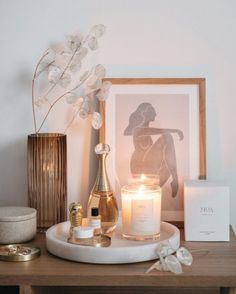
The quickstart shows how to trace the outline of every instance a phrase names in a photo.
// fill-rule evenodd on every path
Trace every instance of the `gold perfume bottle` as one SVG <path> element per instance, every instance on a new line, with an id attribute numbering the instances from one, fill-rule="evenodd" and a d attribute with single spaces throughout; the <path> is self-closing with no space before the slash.
<path id="1" fill-rule="evenodd" d="M 69 237 L 72 237 L 73 233 L 73 231 L 74 227 L 78 227 L 82 226 L 83 213 L 83 209 L 81 203 L 77 202 L 79 203 L 72 202 L 69 207 L 69 211 L 70 215 L 69 214 L 70 220 L 70 224 Z"/>
<path id="2" fill-rule="evenodd" d="M 101 228 L 102 234 L 110 233 L 115 229 L 118 219 L 118 209 L 116 200 L 113 192 L 111 188 L 107 174 L 106 167 L 106 158 L 110 151 L 109 145 L 105 144 L 98 144 L 95 148 L 95 152 L 97 155 L 99 161 L 98 164 L 98 171 L 95 183 L 93 188 L 90 194 L 87 210 L 87 215 L 89 219 L 91 216 L 91 212 L 92 208 L 98 208 L 99 213 L 101 217 Z"/>

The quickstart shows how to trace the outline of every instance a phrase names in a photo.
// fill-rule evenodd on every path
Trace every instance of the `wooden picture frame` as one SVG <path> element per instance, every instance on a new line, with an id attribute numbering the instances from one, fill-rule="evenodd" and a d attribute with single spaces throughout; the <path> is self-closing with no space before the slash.
<path id="1" fill-rule="evenodd" d="M 165 194 L 164 197 L 165 207 L 176 197 L 180 199 L 181 204 L 172 204 L 177 208 L 172 210 L 163 210 L 163 220 L 169 221 L 177 223 L 183 221 L 183 181 L 186 179 L 206 179 L 206 153 L 205 124 L 205 78 L 107 78 L 112 84 L 107 102 L 100 102 L 100 110 L 103 120 L 103 125 L 99 133 L 99 142 L 110 144 L 111 150 L 111 155 L 109 155 L 107 166 L 110 180 L 119 202 L 120 192 L 120 188 L 124 183 L 123 175 L 128 173 L 127 170 L 128 166 L 127 153 L 131 155 L 130 150 L 133 143 L 131 135 L 124 135 L 124 124 L 128 126 L 131 112 L 137 110 L 137 106 L 144 107 L 151 105 L 155 110 L 155 118 L 150 121 L 152 128 L 148 128 L 161 133 L 155 143 L 160 145 L 160 138 L 164 133 L 168 133 L 172 138 L 172 151 L 175 150 L 176 166 L 176 170 L 183 169 L 183 175 L 179 174 L 176 181 L 178 189 L 176 195 L 173 194 L 174 189 L 172 184 L 172 198 L 168 202 Z M 170 190 L 170 180 L 175 178 L 172 173 L 168 179 L 169 183 L 168 189 Z M 181 137 L 185 145 L 179 143 L 178 136 Z M 167 189 L 167 181 L 163 186 L 163 190 Z M 163 126 L 161 128 L 156 125 L 163 122 Z M 121 164 L 119 160 L 125 156 L 124 160 Z M 156 116 L 161 118 L 156 122 Z M 171 145 L 166 145 L 171 151 Z M 189 169 L 189 176 L 185 170 Z M 155 160 L 154 151 L 152 155 Z M 183 146 L 188 146 L 184 150 Z M 184 155 L 185 151 L 188 157 Z"/>

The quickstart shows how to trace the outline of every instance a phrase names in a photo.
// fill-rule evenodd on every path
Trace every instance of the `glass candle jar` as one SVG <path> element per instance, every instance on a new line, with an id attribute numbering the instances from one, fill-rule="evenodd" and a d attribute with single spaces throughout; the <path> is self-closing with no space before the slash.
<path id="1" fill-rule="evenodd" d="M 122 233 L 125 238 L 132 240 L 140 240 L 157 239 L 160 235 L 161 204 L 161 189 L 158 185 L 129 184 L 131 185 L 124 186 L 121 191 L 122 197 Z"/>

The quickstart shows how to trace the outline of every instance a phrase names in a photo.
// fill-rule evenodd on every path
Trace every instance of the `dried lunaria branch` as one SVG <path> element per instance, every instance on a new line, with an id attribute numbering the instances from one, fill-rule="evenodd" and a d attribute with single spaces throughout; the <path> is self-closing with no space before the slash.
<path id="1" fill-rule="evenodd" d="M 61 99 L 66 98 L 67 103 L 72 105 L 75 109 L 74 114 L 65 130 L 67 130 L 76 117 L 85 118 L 89 115 L 92 115 L 92 125 L 95 129 L 99 129 L 102 124 L 101 115 L 94 110 L 94 97 L 103 102 L 107 98 L 111 84 L 109 81 L 102 81 L 106 74 L 105 68 L 100 63 L 89 69 L 84 69 L 84 62 L 89 53 L 98 49 L 98 39 L 105 33 L 105 26 L 101 24 L 94 26 L 90 31 L 90 33 L 84 37 L 79 35 L 71 35 L 66 37 L 64 43 L 46 50 L 38 62 L 35 69 L 32 81 L 32 105 L 35 133 L 39 133 L 49 115 L 54 107 Z M 47 78 L 48 88 L 43 95 L 35 95 L 35 82 L 43 72 L 47 74 Z M 48 108 L 38 128 L 35 107 L 39 108 L 48 103 Z M 57 94 L 52 95 L 56 90 Z"/>

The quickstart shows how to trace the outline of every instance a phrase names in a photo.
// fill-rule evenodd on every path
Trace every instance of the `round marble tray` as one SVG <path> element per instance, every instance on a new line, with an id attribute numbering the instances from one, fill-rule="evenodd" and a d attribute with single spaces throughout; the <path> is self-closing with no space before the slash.
<path id="1" fill-rule="evenodd" d="M 48 229 L 46 233 L 46 245 L 49 252 L 61 258 L 79 262 L 102 264 L 112 264 L 133 263 L 157 259 L 157 256 L 155 252 L 158 244 L 163 243 L 167 244 L 173 249 L 170 249 L 169 254 L 174 252 L 179 248 L 180 240 L 180 233 L 177 227 L 168 223 L 164 222 L 161 223 L 161 232 L 159 240 L 151 241 L 130 241 L 122 238 L 121 231 L 121 224 L 118 224 L 115 232 L 113 233 L 110 247 L 103 247 L 103 248 L 83 246 L 79 245 L 71 244 L 67 242 L 68 233 L 70 222 L 63 222 Z"/>

